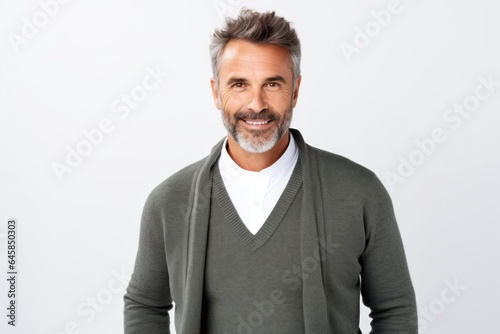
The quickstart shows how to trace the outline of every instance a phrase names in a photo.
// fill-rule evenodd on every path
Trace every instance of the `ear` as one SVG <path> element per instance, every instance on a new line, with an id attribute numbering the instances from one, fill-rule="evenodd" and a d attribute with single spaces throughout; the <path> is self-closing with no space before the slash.
<path id="1" fill-rule="evenodd" d="M 220 110 L 221 108 L 219 101 L 219 95 L 217 85 L 214 78 L 212 77 L 210 80 L 210 81 L 212 92 L 213 97 L 216 108 Z"/>
<path id="2" fill-rule="evenodd" d="M 296 79 L 295 86 L 293 94 L 293 108 L 295 108 L 298 98 L 300 86 L 301 80 L 302 77 L 300 76 Z"/>

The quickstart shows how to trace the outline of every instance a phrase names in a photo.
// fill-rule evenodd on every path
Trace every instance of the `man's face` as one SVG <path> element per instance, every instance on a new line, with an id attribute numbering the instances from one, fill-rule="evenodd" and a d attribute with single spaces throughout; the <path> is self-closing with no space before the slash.
<path id="1" fill-rule="evenodd" d="M 227 44 L 222 55 L 219 71 L 219 83 L 218 88 L 213 78 L 211 82 L 213 95 L 217 108 L 221 111 L 224 124 L 231 137 L 246 151 L 256 153 L 263 153 L 274 147 L 288 130 L 291 122 L 292 111 L 296 104 L 300 82 L 300 77 L 294 82 L 290 56 L 287 50 L 279 46 L 273 45 L 262 45 L 240 40 L 233 40 Z"/>

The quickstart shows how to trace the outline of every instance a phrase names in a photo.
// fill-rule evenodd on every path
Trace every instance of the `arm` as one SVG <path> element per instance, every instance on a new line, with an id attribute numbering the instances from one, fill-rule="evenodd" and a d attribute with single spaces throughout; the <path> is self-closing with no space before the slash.
<path id="1" fill-rule="evenodd" d="M 159 210 L 155 210 L 154 196 L 150 195 L 146 202 L 142 215 L 139 244 L 134 270 L 124 298 L 124 334 L 170 334 L 170 321 L 168 312 L 172 307 L 172 300 L 169 285 L 169 278 L 165 254 L 164 233 Z"/>
<path id="2" fill-rule="evenodd" d="M 417 322 L 411 317 L 416 311 L 415 295 L 408 268 L 400 233 L 396 221 L 391 200 L 387 192 L 380 182 L 376 177 L 374 192 L 370 192 L 370 196 L 365 202 L 365 216 L 366 246 L 360 261 L 362 266 L 361 279 L 361 291 L 364 304 L 371 309 L 370 317 L 373 319 L 371 323 L 371 334 L 418 334 Z"/>

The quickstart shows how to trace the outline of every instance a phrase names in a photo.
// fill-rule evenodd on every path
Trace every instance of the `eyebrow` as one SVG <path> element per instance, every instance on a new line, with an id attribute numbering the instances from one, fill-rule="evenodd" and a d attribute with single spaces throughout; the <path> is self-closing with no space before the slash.
<path id="1" fill-rule="evenodd" d="M 230 85 L 234 83 L 243 83 L 247 82 L 247 80 L 243 78 L 235 77 L 230 77 L 226 82 L 227 85 Z"/>
<path id="2" fill-rule="evenodd" d="M 270 77 L 265 80 L 267 82 L 271 82 L 275 81 L 279 82 L 286 83 L 286 80 L 281 76 L 277 75 L 277 76 Z"/>
<path id="3" fill-rule="evenodd" d="M 244 83 L 248 82 L 248 80 L 244 78 L 238 77 L 231 77 L 226 81 L 226 85 L 230 85 L 236 83 Z M 286 83 L 286 81 L 283 76 L 277 75 L 275 76 L 269 77 L 265 79 L 265 82 L 279 82 Z"/>

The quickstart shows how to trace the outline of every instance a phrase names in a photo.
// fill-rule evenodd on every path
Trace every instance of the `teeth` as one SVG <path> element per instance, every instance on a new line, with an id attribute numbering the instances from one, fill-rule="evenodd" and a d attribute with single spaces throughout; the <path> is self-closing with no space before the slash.
<path id="1" fill-rule="evenodd" d="M 267 121 L 260 121 L 258 122 L 254 121 L 250 121 L 246 120 L 246 122 L 252 125 L 261 125 L 266 124 L 269 122 Z"/>

